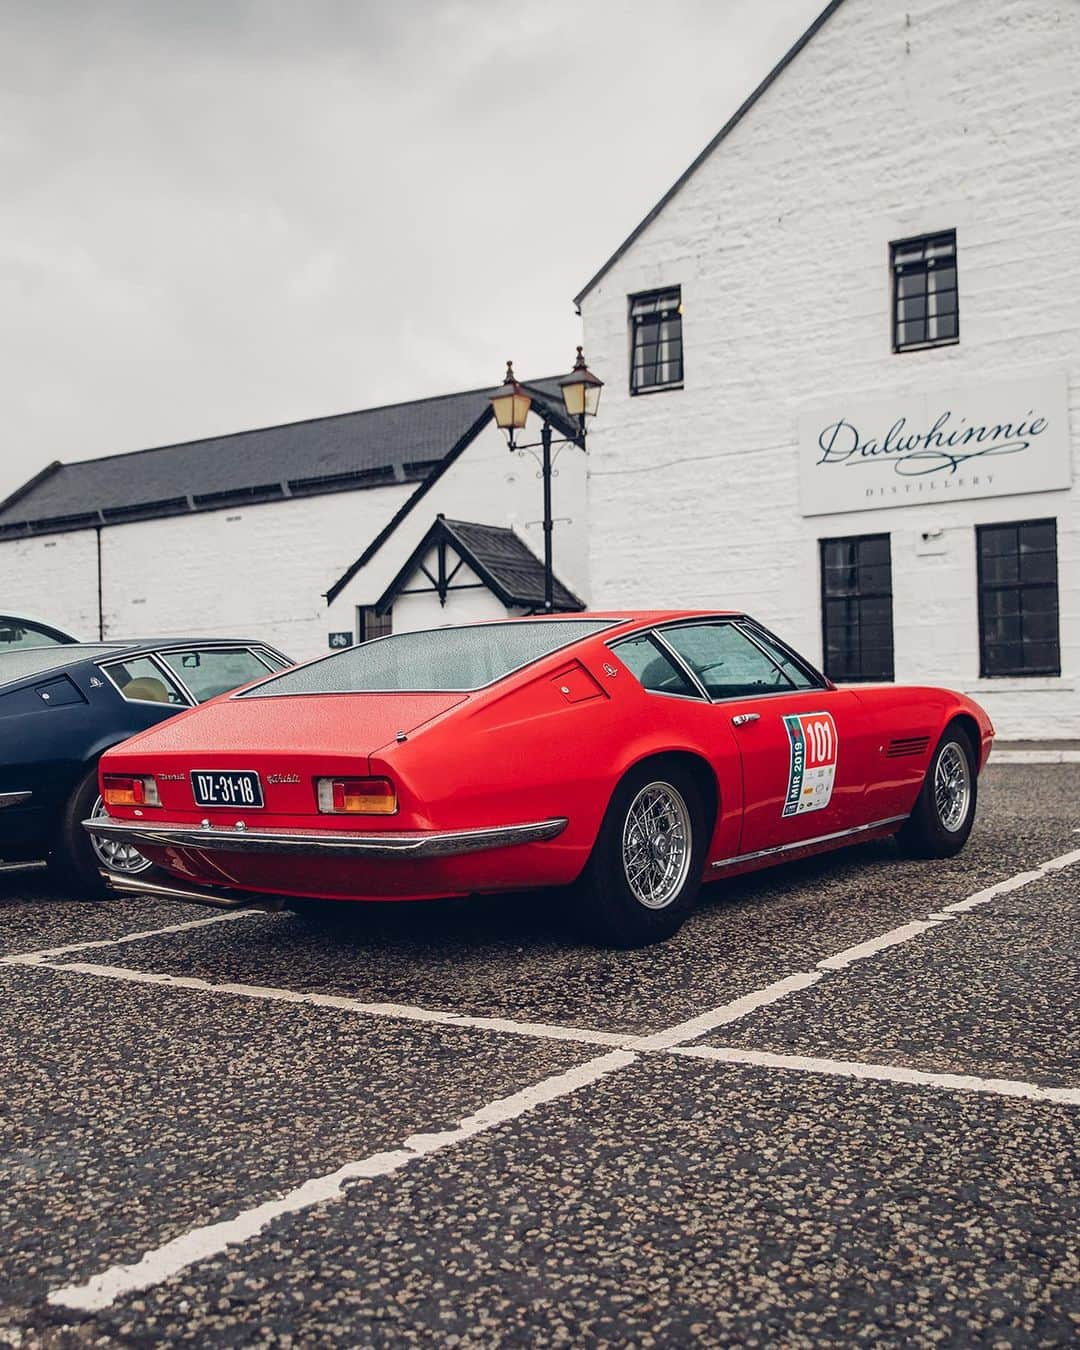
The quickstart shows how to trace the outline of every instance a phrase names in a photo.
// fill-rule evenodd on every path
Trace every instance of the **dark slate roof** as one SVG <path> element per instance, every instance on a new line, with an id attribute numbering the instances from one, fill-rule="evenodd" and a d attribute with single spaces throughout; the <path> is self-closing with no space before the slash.
<path id="1" fill-rule="evenodd" d="M 405 589 L 431 547 L 442 539 L 459 554 L 505 605 L 542 610 L 544 605 L 544 565 L 510 528 L 480 523 L 446 519 L 440 515 L 376 604 L 377 612 L 384 613 L 392 606 L 395 596 Z M 584 611 L 585 604 L 555 577 L 553 591 L 554 608 L 561 612 Z"/>
<path id="2" fill-rule="evenodd" d="M 786 68 L 811 40 L 844 1 L 830 0 L 810 26 L 784 55 L 702 151 L 592 277 L 573 300 L 578 309 L 583 300 L 648 227 L 703 163 L 739 123 Z"/>
<path id="3" fill-rule="evenodd" d="M 454 451 L 463 449 L 490 417 L 489 389 L 480 389 L 71 463 L 55 462 L 0 503 L 0 538 L 51 533 L 269 501 L 425 479 Z M 557 378 L 531 382 L 540 393 L 559 400 Z"/>

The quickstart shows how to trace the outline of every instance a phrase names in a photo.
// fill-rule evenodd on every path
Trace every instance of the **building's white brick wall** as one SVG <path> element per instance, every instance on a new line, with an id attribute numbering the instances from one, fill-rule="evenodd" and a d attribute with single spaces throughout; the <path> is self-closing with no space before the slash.
<path id="1" fill-rule="evenodd" d="M 449 517 L 514 527 L 533 550 L 542 554 L 542 533 L 534 522 L 542 515 L 542 490 L 532 458 L 510 456 L 501 432 L 487 426 L 329 609 L 323 595 L 415 490 L 416 484 L 404 484 L 107 527 L 101 531 L 102 618 L 106 637 L 185 634 L 257 636 L 300 660 L 325 653 L 329 631 L 355 630 L 355 606 L 376 602 L 440 511 Z M 95 530 L 0 542 L 0 609 L 39 616 L 88 640 L 98 637 L 98 562 Z M 586 592 L 585 469 L 582 453 L 570 447 L 559 457 L 555 493 L 555 513 L 572 519 L 556 528 L 556 574 L 580 595 Z M 434 622 L 466 621 L 482 608 L 470 591 L 452 597 Z M 533 440 L 540 430 L 534 417 L 526 434 Z M 404 614 L 400 626 L 424 626 Z"/>
<path id="2" fill-rule="evenodd" d="M 98 570 L 96 534 L 93 530 L 0 543 L 0 610 L 40 618 L 84 640 L 95 640 L 98 636 Z"/>
<path id="3" fill-rule="evenodd" d="M 976 693 L 1006 737 L 1080 735 L 1080 490 L 804 518 L 799 515 L 796 441 L 798 413 L 834 397 L 945 389 L 1051 370 L 1068 372 L 1075 481 L 1080 465 L 1080 9 L 1075 0 L 905 0 L 848 0 L 582 303 L 588 362 L 607 382 L 590 445 L 589 493 L 591 600 L 597 606 L 642 604 L 746 607 L 814 657 L 821 657 L 818 538 L 888 530 L 892 536 L 896 678 L 941 683 Z M 974 524 L 1045 516 L 1057 517 L 1063 676 L 1059 680 L 979 681 Z M 891 350 L 888 241 L 955 226 L 958 235 L 961 342 L 952 347 L 896 355 Z M 678 283 L 683 289 L 686 371 L 683 391 L 629 398 L 627 294 Z M 942 554 L 916 553 L 916 540 L 924 530 L 944 529 Z"/>

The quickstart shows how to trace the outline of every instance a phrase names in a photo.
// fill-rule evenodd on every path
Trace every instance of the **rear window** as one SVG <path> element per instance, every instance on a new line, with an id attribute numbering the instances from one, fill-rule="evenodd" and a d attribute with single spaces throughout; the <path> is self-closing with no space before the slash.
<path id="1" fill-rule="evenodd" d="M 481 688 L 554 651 L 612 626 L 610 621 L 574 620 L 517 621 L 423 631 L 385 637 L 338 653 L 270 679 L 239 697 L 313 693 L 467 691 Z"/>
<path id="2" fill-rule="evenodd" d="M 115 645 L 65 644 L 51 647 L 28 647 L 5 651 L 0 648 L 0 684 L 48 672 L 116 651 Z"/>
<path id="3" fill-rule="evenodd" d="M 36 624 L 31 621 L 10 616 L 0 615 L 0 653 L 20 648 L 50 646 L 61 644 L 71 644 L 74 640 L 57 630 Z"/>

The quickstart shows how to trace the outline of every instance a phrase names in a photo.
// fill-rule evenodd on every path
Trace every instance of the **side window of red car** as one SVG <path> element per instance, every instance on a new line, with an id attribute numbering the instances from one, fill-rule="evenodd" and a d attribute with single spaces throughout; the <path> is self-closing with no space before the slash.
<path id="1" fill-rule="evenodd" d="M 699 698 L 700 694 L 690 682 L 672 659 L 653 638 L 647 634 L 633 637 L 617 644 L 612 650 L 647 691 Z"/>
<path id="2" fill-rule="evenodd" d="M 663 630 L 664 638 L 687 664 L 705 687 L 712 699 L 752 696 L 794 689 L 795 683 L 754 643 L 732 624 L 724 622 L 679 626 Z"/>

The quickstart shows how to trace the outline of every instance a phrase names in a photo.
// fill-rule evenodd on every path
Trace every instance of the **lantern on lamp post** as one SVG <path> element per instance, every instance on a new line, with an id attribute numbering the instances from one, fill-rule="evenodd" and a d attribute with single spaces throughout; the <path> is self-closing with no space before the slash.
<path id="1" fill-rule="evenodd" d="M 490 397 L 495 422 L 507 435 L 510 451 L 542 451 L 539 458 L 544 495 L 544 613 L 553 613 L 553 587 L 552 446 L 572 444 L 584 451 L 586 447 L 586 418 L 595 417 L 603 382 L 587 368 L 581 345 L 571 373 L 559 381 L 565 410 L 577 430 L 573 436 L 553 438 L 550 409 L 541 404 L 541 437 L 538 443 L 517 444 L 513 432 L 524 429 L 534 396 L 514 377 L 512 362 L 508 360 L 505 381 Z"/>

